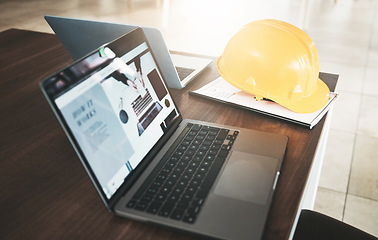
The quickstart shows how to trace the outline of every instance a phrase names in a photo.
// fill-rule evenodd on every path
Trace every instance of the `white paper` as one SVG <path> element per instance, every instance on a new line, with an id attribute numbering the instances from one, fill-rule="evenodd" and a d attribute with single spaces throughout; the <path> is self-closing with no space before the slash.
<path id="1" fill-rule="evenodd" d="M 200 95 L 224 102 L 229 103 L 235 104 L 248 109 L 270 115 L 290 121 L 294 121 L 307 126 L 311 128 L 322 118 L 329 109 L 331 105 L 338 96 L 338 94 L 331 92 L 329 101 L 323 108 L 315 112 L 303 114 L 294 112 L 274 102 L 264 100 L 258 101 L 255 99 L 254 95 L 245 92 L 237 88 L 230 84 L 221 77 L 219 77 L 210 83 L 197 90 L 193 91 L 192 93 Z"/>

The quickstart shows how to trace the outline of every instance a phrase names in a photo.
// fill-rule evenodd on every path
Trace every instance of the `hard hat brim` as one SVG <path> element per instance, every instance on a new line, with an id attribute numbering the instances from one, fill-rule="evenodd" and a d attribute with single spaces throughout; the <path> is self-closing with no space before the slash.
<path id="1" fill-rule="evenodd" d="M 300 113 L 312 113 L 317 111 L 323 108 L 327 103 L 329 99 L 330 95 L 330 91 L 327 85 L 319 78 L 318 78 L 316 90 L 310 96 L 304 97 L 303 97 L 299 100 L 295 101 L 291 101 L 287 99 L 279 99 L 275 100 L 277 103 L 295 112 Z"/>

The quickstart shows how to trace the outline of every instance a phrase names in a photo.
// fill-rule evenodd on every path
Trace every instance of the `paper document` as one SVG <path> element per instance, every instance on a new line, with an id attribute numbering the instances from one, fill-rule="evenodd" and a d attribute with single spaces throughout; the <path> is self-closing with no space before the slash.
<path id="1" fill-rule="evenodd" d="M 274 102 L 265 100 L 257 101 L 254 95 L 245 92 L 237 88 L 230 84 L 221 77 L 219 77 L 210 83 L 197 90 L 189 92 L 190 94 L 200 96 L 247 109 L 264 114 L 303 125 L 308 127 L 311 129 L 316 125 L 329 109 L 338 96 L 338 94 L 331 92 L 329 101 L 323 108 L 315 112 L 306 114 L 296 113 Z"/>

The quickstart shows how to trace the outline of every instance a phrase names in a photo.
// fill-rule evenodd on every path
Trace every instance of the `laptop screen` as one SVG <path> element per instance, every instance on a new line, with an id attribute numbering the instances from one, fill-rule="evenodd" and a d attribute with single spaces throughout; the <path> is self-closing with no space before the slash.
<path id="1" fill-rule="evenodd" d="M 45 82 L 45 91 L 56 108 L 71 136 L 76 142 L 107 199 L 111 198 L 127 177 L 138 165 L 157 142 L 169 128 L 178 116 L 178 112 L 163 80 L 147 42 L 131 35 L 137 35 L 134 31 L 103 47 L 49 78 Z M 141 32 L 140 28 L 135 32 Z"/>

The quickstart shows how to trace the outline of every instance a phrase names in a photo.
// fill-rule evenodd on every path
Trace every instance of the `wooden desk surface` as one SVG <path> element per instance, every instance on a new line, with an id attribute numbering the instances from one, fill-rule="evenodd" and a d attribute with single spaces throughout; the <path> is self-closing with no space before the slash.
<path id="1" fill-rule="evenodd" d="M 54 35 L 21 30 L 12 29 L 0 33 L 0 134 L 0 233 L 2 239 L 157 239 L 197 239 L 193 236 L 118 217 L 108 212 L 102 202 L 63 131 L 39 88 L 39 81 L 72 61 L 63 47 Z M 183 90 L 172 90 L 172 94 L 184 117 L 283 134 L 289 136 L 289 142 L 285 159 L 265 232 L 264 239 L 288 239 L 311 167 L 314 155 L 324 123 L 324 118 L 311 130 L 291 123 L 268 117 L 252 112 L 223 105 L 212 101 L 189 95 L 188 90 L 196 89 L 219 75 L 213 65 L 202 73 L 198 79 Z M 337 75 L 322 74 L 322 78 L 326 80 L 331 89 L 335 87 L 337 80 Z"/>

